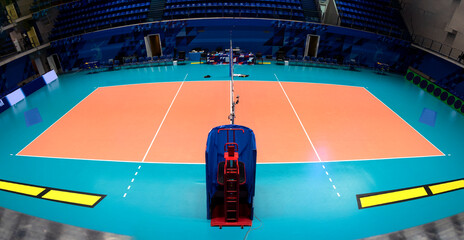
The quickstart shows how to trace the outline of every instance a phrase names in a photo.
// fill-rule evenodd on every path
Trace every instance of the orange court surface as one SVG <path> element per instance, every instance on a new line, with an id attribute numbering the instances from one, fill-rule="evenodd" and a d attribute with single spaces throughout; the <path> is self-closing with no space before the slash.
<path id="1" fill-rule="evenodd" d="M 177 82 L 127 85 L 98 88 L 17 154 L 24 156 L 140 162 L 177 163 L 204 163 L 205 159 L 204 154 L 208 132 L 215 126 L 229 124 L 228 117 L 230 109 L 230 92 L 229 81 L 187 81 Z M 255 132 L 258 151 L 258 163 L 288 163 L 379 159 L 433 156 L 440 156 L 444 154 L 390 109 L 364 88 L 338 85 L 269 81 L 235 81 L 235 94 L 240 96 L 240 101 L 245 103 L 236 105 L 236 124 L 247 126 Z"/>

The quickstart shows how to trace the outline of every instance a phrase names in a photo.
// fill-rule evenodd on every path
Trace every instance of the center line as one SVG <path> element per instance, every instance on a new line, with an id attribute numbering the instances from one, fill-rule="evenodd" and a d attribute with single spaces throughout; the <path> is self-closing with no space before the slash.
<path id="1" fill-rule="evenodd" d="M 310 143 L 316 155 L 317 158 L 321 163 L 322 161 L 319 155 L 308 134 L 297 113 L 287 94 L 282 85 L 278 77 L 274 74 L 280 86 L 286 97 L 294 112 L 300 124 L 303 129 L 303 130 L 306 135 L 306 136 Z"/>
<path id="2" fill-rule="evenodd" d="M 166 113 L 163 118 L 161 123 L 158 128 L 155 134 L 155 135 L 152 140 L 149 147 L 146 152 L 142 160 L 142 162 L 144 162 L 155 140 L 166 118 L 173 104 L 181 89 L 188 75 L 188 73 L 187 73 L 183 81 L 179 87 L 176 94 L 175 95 Z"/>

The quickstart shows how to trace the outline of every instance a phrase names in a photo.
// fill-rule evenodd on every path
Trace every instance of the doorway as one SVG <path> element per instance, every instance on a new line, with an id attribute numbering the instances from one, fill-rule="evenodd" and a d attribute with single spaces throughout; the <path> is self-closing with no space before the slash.
<path id="1" fill-rule="evenodd" d="M 159 34 L 150 34 L 152 35 L 145 36 L 144 41 L 145 39 L 145 44 L 147 53 L 147 57 L 160 56 L 162 56 L 162 50 L 160 36 Z"/>
<path id="2" fill-rule="evenodd" d="M 57 54 L 52 54 L 51 56 L 47 57 L 47 60 L 49 64 L 51 69 L 58 73 L 60 73 L 62 72 L 62 68 L 59 57 Z"/>
<path id="3" fill-rule="evenodd" d="M 319 44 L 320 36 L 318 35 L 314 35 L 308 34 L 306 39 L 305 52 L 304 56 L 315 57 L 317 57 L 318 48 Z"/>

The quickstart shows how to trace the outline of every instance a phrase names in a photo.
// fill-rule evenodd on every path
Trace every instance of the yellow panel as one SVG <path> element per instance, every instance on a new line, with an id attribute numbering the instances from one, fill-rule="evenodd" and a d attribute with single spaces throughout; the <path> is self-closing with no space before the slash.
<path id="1" fill-rule="evenodd" d="M 456 180 L 458 181 L 453 181 L 451 182 L 434 185 L 429 186 L 429 187 L 433 194 L 437 194 L 446 192 L 459 189 L 464 188 L 464 180 Z"/>
<path id="2" fill-rule="evenodd" d="M 30 195 L 31 196 L 36 196 L 38 195 L 46 189 L 46 188 L 31 186 L 22 184 L 6 182 L 4 181 L 0 181 L 0 190 L 4 190 L 22 194 Z"/>
<path id="3" fill-rule="evenodd" d="M 386 193 L 360 198 L 361 207 L 364 208 L 369 207 L 401 201 L 420 197 L 426 196 L 428 195 L 424 188 L 425 187 L 417 187 L 419 188 L 414 188 L 406 190 L 402 190 Z"/>
<path id="4" fill-rule="evenodd" d="M 37 47 L 41 44 L 40 43 L 39 41 L 34 27 L 31 27 L 29 31 L 27 31 L 27 34 L 30 40 L 33 47 Z"/>
<path id="5" fill-rule="evenodd" d="M 263 64 L 271 64 L 271 62 L 263 62 Z"/>
<path id="6" fill-rule="evenodd" d="M 101 196 L 90 195 L 88 194 L 76 193 L 58 190 L 51 190 L 43 196 L 41 197 L 44 199 L 54 200 L 59 201 L 70 203 L 92 206 L 99 200 L 100 200 Z"/>
<path id="7" fill-rule="evenodd" d="M 5 8 L 9 17 L 9 21 L 11 24 L 13 19 L 14 20 L 18 19 L 17 11 L 16 10 L 14 4 L 10 4 L 6 6 L 5 7 Z"/>

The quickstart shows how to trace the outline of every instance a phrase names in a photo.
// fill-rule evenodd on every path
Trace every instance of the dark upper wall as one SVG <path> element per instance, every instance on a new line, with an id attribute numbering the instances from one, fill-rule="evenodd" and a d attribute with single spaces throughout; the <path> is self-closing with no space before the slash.
<path id="1" fill-rule="evenodd" d="M 457 49 L 464 50 L 464 1 L 448 0 L 424 0 L 420 1 L 414 0 L 402 0 L 403 5 L 402 14 L 406 24 L 411 33 L 430 39 L 436 42 L 445 44 Z M 459 56 L 460 51 L 457 51 L 450 56 L 455 59 Z"/>

